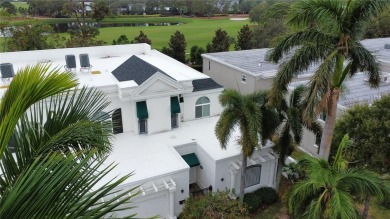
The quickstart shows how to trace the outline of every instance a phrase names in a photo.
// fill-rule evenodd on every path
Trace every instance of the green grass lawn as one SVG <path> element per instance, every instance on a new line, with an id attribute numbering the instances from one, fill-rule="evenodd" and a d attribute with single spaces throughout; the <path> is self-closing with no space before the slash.
<path id="1" fill-rule="evenodd" d="M 145 33 L 152 42 L 152 48 L 160 49 L 164 46 L 168 46 L 168 42 L 172 34 L 177 30 L 184 34 L 187 42 L 187 53 L 192 46 L 196 45 L 204 47 L 211 41 L 216 29 L 221 28 L 228 32 L 229 36 L 236 38 L 237 33 L 242 26 L 249 23 L 249 21 L 232 21 L 227 17 L 225 18 L 216 19 L 198 18 L 151 18 L 143 19 L 143 22 L 165 22 L 170 23 L 177 22 L 181 22 L 184 24 L 173 26 L 164 26 L 142 27 L 123 27 L 101 28 L 100 31 L 99 39 L 103 40 L 111 45 L 113 40 L 118 38 L 120 35 L 125 34 L 130 39 L 132 39 L 139 34 L 141 30 Z M 138 17 L 134 22 L 142 21 Z M 118 18 L 116 22 L 121 22 Z"/>
<path id="2" fill-rule="evenodd" d="M 27 10 L 28 6 L 27 2 L 11 2 L 12 4 L 16 6 L 16 8 L 23 7 L 21 8 L 26 8 Z"/>
<path id="3" fill-rule="evenodd" d="M 189 52 L 191 47 L 195 45 L 206 47 L 207 43 L 211 42 L 216 30 L 220 28 L 228 32 L 229 36 L 236 38 L 239 30 L 244 24 L 249 24 L 249 20 L 243 21 L 233 21 L 229 20 L 229 17 L 217 18 L 194 18 L 172 17 L 129 17 L 125 18 L 106 19 L 102 22 L 108 22 L 122 23 L 127 22 L 150 23 L 159 23 L 163 22 L 168 23 L 184 23 L 180 25 L 170 26 L 166 26 L 118 27 L 100 28 L 100 34 L 97 39 L 105 41 L 107 45 L 111 45 L 113 40 L 124 34 L 131 40 L 142 31 L 152 40 L 152 48 L 156 49 L 160 49 L 164 46 L 168 46 L 168 42 L 172 34 L 177 30 L 183 33 L 185 36 L 187 44 L 187 52 Z M 53 19 L 49 18 L 41 21 L 51 23 L 68 22 L 75 19 Z M 234 46 L 232 43 L 231 50 L 233 50 Z M 2 43 L 2 39 L 0 37 L 0 44 Z M 15 21 L 18 23 L 21 21 Z M 62 34 L 66 36 L 68 34 Z"/>

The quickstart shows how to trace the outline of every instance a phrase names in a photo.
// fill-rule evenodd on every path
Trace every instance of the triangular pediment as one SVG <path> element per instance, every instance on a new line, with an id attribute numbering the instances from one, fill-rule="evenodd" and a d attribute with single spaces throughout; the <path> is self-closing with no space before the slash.
<path id="1" fill-rule="evenodd" d="M 159 94 L 170 93 L 183 90 L 183 88 L 181 84 L 173 79 L 159 72 L 157 72 L 151 77 L 146 81 L 143 83 L 134 91 L 133 96 L 143 96 L 154 95 Z"/>

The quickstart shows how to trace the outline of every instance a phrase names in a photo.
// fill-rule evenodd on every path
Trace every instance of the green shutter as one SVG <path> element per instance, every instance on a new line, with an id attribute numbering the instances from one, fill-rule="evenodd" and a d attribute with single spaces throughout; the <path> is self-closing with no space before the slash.
<path id="1" fill-rule="evenodd" d="M 147 119 L 148 117 L 148 112 L 147 108 L 146 101 L 141 101 L 143 102 L 137 102 L 136 105 L 137 111 L 137 115 L 138 119 L 142 120 L 143 119 Z"/>
<path id="2" fill-rule="evenodd" d="M 173 96 L 175 97 L 171 97 L 171 114 L 176 114 L 181 112 L 180 109 L 179 101 L 177 96 Z"/>
<path id="3" fill-rule="evenodd" d="M 192 167 L 199 166 L 200 164 L 200 163 L 195 153 L 191 153 L 191 154 L 182 155 L 182 157 L 190 167 Z"/>

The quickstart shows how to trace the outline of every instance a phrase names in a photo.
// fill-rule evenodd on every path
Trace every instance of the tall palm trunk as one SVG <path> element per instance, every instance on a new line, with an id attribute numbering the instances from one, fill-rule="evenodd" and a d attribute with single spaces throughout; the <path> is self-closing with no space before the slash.
<path id="1" fill-rule="evenodd" d="M 363 215 L 362 213 L 362 218 L 365 219 L 368 217 L 370 202 L 371 196 L 368 194 L 365 199 L 364 208 Z"/>
<path id="2" fill-rule="evenodd" d="M 284 165 L 284 161 L 280 158 L 282 157 L 279 157 L 278 162 L 276 177 L 276 183 L 275 188 L 277 192 L 280 186 L 280 183 L 282 175 L 282 169 Z"/>
<path id="3" fill-rule="evenodd" d="M 243 203 L 244 197 L 244 193 L 246 184 L 245 175 L 246 177 L 247 161 L 247 156 L 243 154 L 242 159 L 242 169 L 241 174 L 240 191 L 240 195 L 239 199 L 241 203 Z"/>
<path id="4" fill-rule="evenodd" d="M 325 126 L 322 135 L 320 147 L 320 152 L 319 154 L 323 159 L 328 160 L 330 152 L 330 149 L 331 145 L 336 121 L 337 109 L 337 105 L 339 97 L 339 89 L 337 88 L 332 88 L 332 89 L 329 96 L 328 103 L 328 110 L 325 122 Z"/>

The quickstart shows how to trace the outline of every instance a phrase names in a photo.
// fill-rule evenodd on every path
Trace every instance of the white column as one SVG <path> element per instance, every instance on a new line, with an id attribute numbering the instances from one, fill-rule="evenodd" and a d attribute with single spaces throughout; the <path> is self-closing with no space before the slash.
<path id="1" fill-rule="evenodd" d="M 175 203 L 174 201 L 174 197 L 176 189 L 176 187 L 170 187 L 169 190 L 169 197 L 170 201 L 169 208 L 169 218 L 172 219 L 176 219 L 176 218 L 174 210 Z"/>
<path id="2" fill-rule="evenodd" d="M 231 180 L 230 191 L 229 196 L 232 198 L 236 198 L 234 192 L 233 194 L 234 187 L 235 189 L 236 176 L 238 172 L 238 170 L 231 166 L 230 168 Z"/>
<path id="3" fill-rule="evenodd" d="M 277 160 L 273 160 L 273 162 L 270 162 L 269 167 L 270 165 L 269 177 L 268 175 L 269 180 L 268 185 L 274 187 L 275 185 L 276 169 L 277 164 Z"/>

